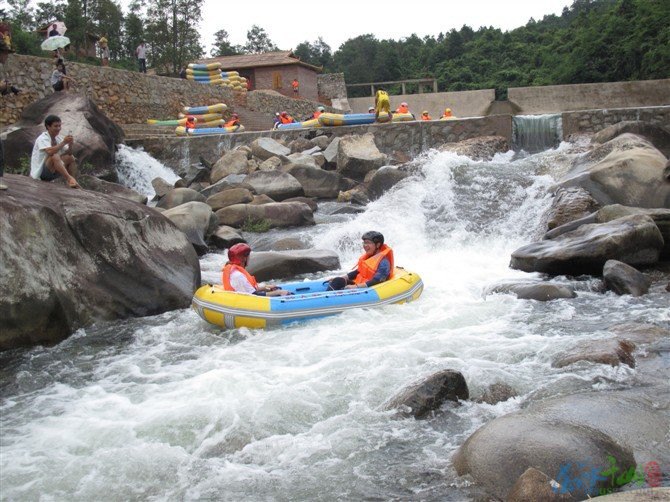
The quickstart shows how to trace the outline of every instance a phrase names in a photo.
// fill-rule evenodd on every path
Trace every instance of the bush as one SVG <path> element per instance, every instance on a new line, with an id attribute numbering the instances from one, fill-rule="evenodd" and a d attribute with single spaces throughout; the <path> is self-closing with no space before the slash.
<path id="1" fill-rule="evenodd" d="M 264 233 L 271 229 L 271 223 L 267 220 L 263 219 L 257 220 L 248 217 L 245 221 L 241 228 L 243 231 L 259 233 Z"/>

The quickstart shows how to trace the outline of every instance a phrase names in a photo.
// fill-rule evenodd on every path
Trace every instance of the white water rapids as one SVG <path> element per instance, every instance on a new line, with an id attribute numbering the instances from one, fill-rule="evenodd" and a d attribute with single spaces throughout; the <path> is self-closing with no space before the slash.
<path id="1" fill-rule="evenodd" d="M 372 229 L 380 230 L 394 249 L 397 264 L 420 274 L 426 286 L 417 302 L 351 311 L 346 314 L 263 331 L 221 330 L 206 323 L 189 309 L 146 318 L 102 324 L 81 331 L 55 347 L 12 351 L 1 355 L 1 494 L 2 500 L 306 500 L 473 500 L 478 492 L 467 478 L 457 478 L 449 457 L 482 423 L 518 409 L 527 401 L 582 389 L 607 389 L 630 385 L 635 369 L 583 363 L 559 369 L 551 367 L 552 357 L 582 340 L 604 337 L 607 326 L 624 321 L 670 323 L 665 297 L 657 291 L 638 299 L 594 292 L 595 279 L 580 282 L 578 299 L 543 302 L 518 300 L 512 295 L 484 295 L 487 287 L 499 280 L 531 276 L 508 268 L 511 251 L 537 237 L 554 177 L 564 170 L 570 157 L 566 146 L 515 161 L 511 154 L 500 155 L 492 162 L 476 162 L 447 153 L 430 153 L 418 161 L 421 176 L 405 181 L 358 215 L 331 217 L 321 214 L 315 227 L 274 233 L 278 236 L 300 235 L 318 247 L 337 250 L 345 269 L 360 255 L 360 233 Z M 490 383 L 507 382 L 520 396 L 495 406 L 468 401 L 459 406 L 448 404 L 430 420 L 398 419 L 382 405 L 415 380 L 448 368 L 463 372 L 472 398 L 478 398 Z M 202 259 L 203 281 L 218 282 L 224 255 L 212 253 Z M 129 151 L 144 179 L 159 175 L 140 161 L 143 156 Z"/>

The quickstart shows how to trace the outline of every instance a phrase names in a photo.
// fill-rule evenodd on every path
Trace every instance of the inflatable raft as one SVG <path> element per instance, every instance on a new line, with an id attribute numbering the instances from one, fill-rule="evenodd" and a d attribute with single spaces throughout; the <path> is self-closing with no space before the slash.
<path id="1" fill-rule="evenodd" d="M 310 128 L 321 127 L 321 124 L 319 123 L 319 119 L 311 119 L 306 121 L 286 124 L 280 124 L 276 127 L 279 129 L 289 129 Z"/>
<path id="2" fill-rule="evenodd" d="M 217 103 L 217 104 L 206 106 L 184 107 L 183 110 L 183 114 L 188 115 L 202 115 L 207 114 L 220 113 L 226 110 L 228 106 L 223 103 Z"/>
<path id="3" fill-rule="evenodd" d="M 222 290 L 222 286 L 206 285 L 197 290 L 192 301 L 192 307 L 207 322 L 225 328 L 261 328 L 336 314 L 355 308 L 405 303 L 418 299 L 423 289 L 423 283 L 419 275 L 396 267 L 393 279 L 369 288 L 359 289 L 347 289 L 339 291 L 326 291 L 327 287 L 322 280 L 282 284 L 281 288 L 291 291 L 295 295 L 279 297 L 265 297 Z"/>
<path id="4" fill-rule="evenodd" d="M 186 127 L 180 126 L 175 129 L 175 133 L 179 136 L 187 135 L 204 135 L 221 134 L 225 134 L 237 132 L 243 132 L 245 129 L 243 125 L 240 125 L 239 128 L 231 127 L 208 127 L 202 128 L 190 129 L 187 132 Z"/>
<path id="5" fill-rule="evenodd" d="M 375 123 L 375 114 L 370 113 L 346 114 L 322 113 L 318 119 L 319 123 L 323 126 L 361 125 Z"/>
<path id="6" fill-rule="evenodd" d="M 148 119 L 147 123 L 151 125 L 159 125 L 172 126 L 185 125 L 187 118 L 183 116 L 183 118 L 167 120 L 162 120 Z M 211 113 L 209 114 L 198 115 L 197 118 L 198 122 L 209 122 L 217 120 L 222 119 L 222 114 L 218 113 Z"/>

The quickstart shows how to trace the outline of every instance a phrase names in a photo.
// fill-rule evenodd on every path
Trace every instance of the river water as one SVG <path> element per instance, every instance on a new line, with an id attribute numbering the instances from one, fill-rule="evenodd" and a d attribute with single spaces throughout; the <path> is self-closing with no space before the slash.
<path id="1" fill-rule="evenodd" d="M 338 253 L 344 269 L 352 265 L 360 253 L 360 234 L 372 228 L 383 232 L 395 252 L 396 263 L 422 275 L 426 290 L 417 302 L 349 312 L 343 315 L 262 331 L 220 329 L 203 322 L 190 308 L 146 318 L 100 324 L 80 331 L 57 346 L 1 353 L 1 496 L 3 500 L 390 500 L 473 500 L 480 493 L 467 478 L 457 478 L 449 458 L 472 432 L 493 418 L 516 410 L 532 400 L 584 389 L 606 389 L 633 386 L 635 369 L 583 363 L 560 369 L 551 367 L 551 359 L 580 341 L 607 337 L 606 326 L 629 320 L 669 325 L 667 295 L 658 290 L 637 299 L 599 293 L 597 279 L 579 281 L 579 298 L 545 303 L 519 300 L 512 295 L 485 295 L 496 281 L 537 277 L 509 269 L 510 252 L 540 235 L 541 216 L 550 203 L 549 187 L 569 165 L 572 145 L 562 144 L 559 148 L 518 159 L 511 153 L 497 156 L 492 162 L 477 162 L 448 153 L 430 152 L 416 161 L 417 174 L 356 215 L 330 216 L 338 203 L 321 203 L 316 226 L 249 237 L 252 243 L 291 235 Z M 513 386 L 519 396 L 494 406 L 468 401 L 459 406 L 449 404 L 428 420 L 398 419 L 382 405 L 410 383 L 448 367 L 462 372 L 474 399 L 496 381 Z M 126 182 L 151 196 L 150 178 L 161 174 L 142 151 L 122 150 Z M 212 252 L 202 258 L 203 281 L 218 282 L 224 255 Z"/>

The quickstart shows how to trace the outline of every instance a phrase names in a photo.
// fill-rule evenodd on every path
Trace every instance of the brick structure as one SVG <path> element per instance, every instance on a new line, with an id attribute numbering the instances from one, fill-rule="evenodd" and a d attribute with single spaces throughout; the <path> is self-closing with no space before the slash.
<path id="1" fill-rule="evenodd" d="M 238 71 L 240 75 L 251 81 L 251 90 L 273 90 L 287 97 L 293 97 L 293 91 L 291 85 L 292 79 L 297 78 L 300 85 L 299 97 L 312 101 L 317 101 L 319 97 L 317 79 L 318 75 L 323 69 L 303 62 L 290 51 L 277 51 L 267 53 L 217 57 L 199 60 L 198 63 L 207 64 L 217 62 L 221 63 L 223 71 Z"/>

